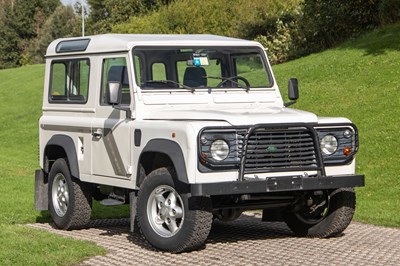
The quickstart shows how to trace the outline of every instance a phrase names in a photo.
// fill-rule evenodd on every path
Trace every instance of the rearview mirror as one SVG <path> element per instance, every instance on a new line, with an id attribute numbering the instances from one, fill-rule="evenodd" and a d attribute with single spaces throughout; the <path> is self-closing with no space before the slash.
<path id="1" fill-rule="evenodd" d="M 114 105 L 118 105 L 121 103 L 122 91 L 122 87 L 121 83 L 117 82 L 107 82 L 106 96 L 106 100 L 108 104 Z"/>

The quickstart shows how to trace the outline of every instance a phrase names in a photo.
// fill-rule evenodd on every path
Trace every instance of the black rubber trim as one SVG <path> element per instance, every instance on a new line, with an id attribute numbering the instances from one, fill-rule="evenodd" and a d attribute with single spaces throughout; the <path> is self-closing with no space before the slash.
<path id="1" fill-rule="evenodd" d="M 351 164 L 355 156 L 358 151 L 359 146 L 358 129 L 355 124 L 351 123 L 328 123 L 326 124 L 318 124 L 318 125 L 314 127 L 318 135 L 318 131 L 321 130 L 331 129 L 332 127 L 336 127 L 333 129 L 340 128 L 353 128 L 354 130 L 354 144 L 355 146 L 353 152 L 347 156 L 342 156 L 346 159 L 338 161 L 333 159 L 331 159 L 327 156 L 322 155 L 323 157 L 324 165 L 327 166 L 335 166 L 346 165 Z"/>
<path id="2" fill-rule="evenodd" d="M 361 187 L 365 185 L 365 179 L 364 175 L 347 175 L 343 176 L 310 177 L 291 176 L 285 177 L 271 177 L 264 180 L 223 182 L 215 183 L 195 184 L 191 184 L 191 194 L 195 196 L 230 195 L 235 194 L 247 194 L 273 192 L 296 191 L 318 190 L 333 189 L 344 187 Z"/>
<path id="3" fill-rule="evenodd" d="M 143 150 L 142 149 L 142 154 L 146 152 L 157 152 L 162 153 L 168 156 L 171 160 L 173 164 L 177 174 L 178 180 L 182 182 L 187 184 L 189 183 L 186 170 L 186 166 L 184 158 L 183 153 L 178 143 L 170 140 L 164 139 L 153 139 L 147 143 Z"/>
<path id="4" fill-rule="evenodd" d="M 35 171 L 35 191 L 34 198 L 35 206 L 35 210 L 41 211 L 48 210 L 48 180 L 43 170 L 41 169 Z"/>
<path id="5" fill-rule="evenodd" d="M 72 176 L 77 178 L 79 179 L 80 177 L 79 172 L 79 168 L 75 146 L 75 144 L 71 137 L 70 137 L 66 135 L 55 135 L 50 138 L 50 139 L 46 145 L 46 147 L 44 152 L 44 156 L 46 156 L 49 148 L 52 146 L 58 146 L 64 149 L 65 152 L 67 157 L 70 170 Z M 47 170 L 50 171 L 50 169 Z"/>
<path id="6" fill-rule="evenodd" d="M 136 147 L 140 147 L 141 143 L 141 139 L 142 133 L 140 129 L 135 129 L 134 132 L 134 144 Z"/>

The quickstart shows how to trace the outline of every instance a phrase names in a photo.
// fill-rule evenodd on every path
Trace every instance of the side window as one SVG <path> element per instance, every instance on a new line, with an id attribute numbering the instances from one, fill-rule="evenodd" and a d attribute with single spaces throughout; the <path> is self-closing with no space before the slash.
<path id="1" fill-rule="evenodd" d="M 122 95 L 121 104 L 129 105 L 131 100 L 130 95 L 130 89 L 127 68 L 126 60 L 123 56 L 118 58 L 107 58 L 103 60 L 102 86 L 101 103 L 103 105 L 107 105 L 105 94 L 106 95 L 107 82 L 117 82 L 121 83 L 122 89 Z"/>
<path id="2" fill-rule="evenodd" d="M 49 95 L 49 102 L 54 103 L 86 103 L 88 96 L 90 66 L 90 64 L 88 59 L 77 59 L 71 60 L 56 61 L 52 63 L 51 68 L 50 88 Z"/>
<path id="3" fill-rule="evenodd" d="M 157 63 L 153 63 L 152 66 L 152 79 L 155 80 L 166 80 L 166 68 L 164 63 L 159 62 Z"/>

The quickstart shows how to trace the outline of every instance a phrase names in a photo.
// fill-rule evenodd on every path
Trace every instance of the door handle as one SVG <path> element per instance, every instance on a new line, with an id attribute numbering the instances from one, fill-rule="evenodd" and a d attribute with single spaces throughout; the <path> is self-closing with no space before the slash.
<path id="1" fill-rule="evenodd" d="M 92 134 L 94 138 L 99 139 L 103 136 L 103 132 L 102 129 L 97 129 L 93 131 L 92 130 Z"/>

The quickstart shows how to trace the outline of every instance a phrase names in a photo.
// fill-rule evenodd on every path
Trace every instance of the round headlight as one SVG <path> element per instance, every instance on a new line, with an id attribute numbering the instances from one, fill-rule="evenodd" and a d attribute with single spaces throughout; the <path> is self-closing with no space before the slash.
<path id="1" fill-rule="evenodd" d="M 327 155 L 330 155 L 336 152 L 338 147 L 338 142 L 335 136 L 331 135 L 325 135 L 321 140 L 320 145 L 322 152 Z"/>
<path id="2" fill-rule="evenodd" d="M 229 153 L 229 146 L 226 141 L 222 140 L 215 140 L 212 144 L 210 149 L 212 157 L 214 160 L 219 161 L 225 160 L 228 157 Z"/>

